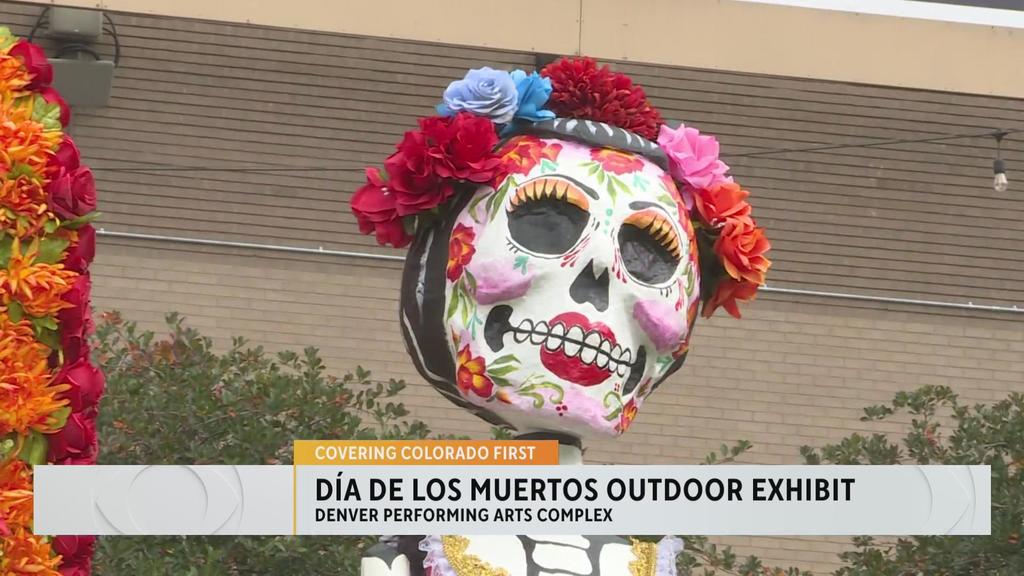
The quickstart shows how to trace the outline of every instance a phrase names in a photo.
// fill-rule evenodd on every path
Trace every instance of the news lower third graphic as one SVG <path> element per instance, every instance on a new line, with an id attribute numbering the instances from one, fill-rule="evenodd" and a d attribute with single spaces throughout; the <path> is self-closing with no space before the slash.
<path id="1" fill-rule="evenodd" d="M 295 447 L 295 466 L 40 466 L 36 468 L 36 529 L 39 534 L 158 535 L 220 534 L 225 535 L 423 533 L 494 534 L 546 533 L 587 535 L 636 533 L 724 535 L 984 535 L 990 533 L 990 470 L 988 466 L 725 466 L 557 465 L 558 443 L 545 441 L 298 441 Z"/>

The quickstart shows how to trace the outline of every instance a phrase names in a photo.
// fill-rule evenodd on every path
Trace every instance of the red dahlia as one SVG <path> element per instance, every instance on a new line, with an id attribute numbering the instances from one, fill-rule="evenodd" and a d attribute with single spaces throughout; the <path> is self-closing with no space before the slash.
<path id="1" fill-rule="evenodd" d="M 547 106 L 559 117 L 588 119 L 607 123 L 633 132 L 651 140 L 656 140 L 662 120 L 660 113 L 650 104 L 642 88 L 633 85 L 632 80 L 624 74 L 613 72 L 606 66 L 599 67 L 595 61 L 589 58 L 562 59 L 550 64 L 541 71 L 541 75 L 550 79 L 552 84 L 552 92 Z"/>

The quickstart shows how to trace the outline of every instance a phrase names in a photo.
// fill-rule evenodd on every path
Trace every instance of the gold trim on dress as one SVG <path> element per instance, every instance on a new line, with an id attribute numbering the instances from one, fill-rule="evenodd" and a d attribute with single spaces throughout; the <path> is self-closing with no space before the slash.
<path id="1" fill-rule="evenodd" d="M 635 559 L 629 563 L 629 569 L 631 576 L 655 576 L 657 561 L 657 544 L 652 542 L 640 541 L 632 538 L 632 551 Z"/>
<path id="2" fill-rule="evenodd" d="M 466 537 L 460 536 L 441 536 L 441 542 L 444 553 L 456 576 L 511 576 L 507 570 L 500 568 L 495 568 L 475 555 L 466 553 L 470 543 Z"/>

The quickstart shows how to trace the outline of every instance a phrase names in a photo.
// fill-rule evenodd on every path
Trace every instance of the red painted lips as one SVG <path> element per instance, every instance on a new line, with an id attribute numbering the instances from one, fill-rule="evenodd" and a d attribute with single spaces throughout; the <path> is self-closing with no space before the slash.
<path id="1" fill-rule="evenodd" d="M 564 380 L 584 386 L 591 386 L 599 384 L 608 379 L 613 373 L 613 365 L 609 360 L 610 353 L 619 348 L 613 331 L 605 324 L 588 320 L 584 315 L 576 312 L 568 312 L 557 315 L 547 323 L 551 334 L 541 346 L 540 357 L 543 365 L 554 374 Z"/>

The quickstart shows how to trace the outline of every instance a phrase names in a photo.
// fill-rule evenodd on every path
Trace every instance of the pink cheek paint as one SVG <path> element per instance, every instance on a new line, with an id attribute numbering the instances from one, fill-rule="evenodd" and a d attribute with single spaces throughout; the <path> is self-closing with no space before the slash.
<path id="1" fill-rule="evenodd" d="M 638 323 L 654 344 L 658 351 L 667 351 L 676 347 L 680 342 L 684 333 L 686 325 L 683 315 L 676 311 L 673 305 L 661 300 L 640 300 L 634 305 L 633 314 Z"/>
<path id="2" fill-rule="evenodd" d="M 533 277 L 532 273 L 525 274 L 514 268 L 512 261 L 492 260 L 477 260 L 470 264 L 469 270 L 476 280 L 476 299 L 479 304 L 487 305 L 495 303 L 513 300 L 522 296 L 529 290 Z"/>

